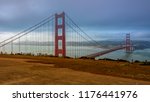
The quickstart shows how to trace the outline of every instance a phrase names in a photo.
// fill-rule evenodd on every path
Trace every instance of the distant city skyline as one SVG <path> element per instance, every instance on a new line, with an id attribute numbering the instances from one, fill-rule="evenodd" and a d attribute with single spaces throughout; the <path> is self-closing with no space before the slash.
<path id="1" fill-rule="evenodd" d="M 83 30 L 93 38 L 97 40 L 119 39 L 123 39 L 125 35 L 125 33 L 131 33 L 131 37 L 135 40 L 150 40 L 150 19 L 149 21 L 150 15 L 150 0 L 60 0 L 26 0 L 0 0 L 0 40 L 6 38 L 7 38 L 27 28 L 40 21 L 44 18 L 55 13 L 59 13 L 63 11 L 67 13 Z"/>

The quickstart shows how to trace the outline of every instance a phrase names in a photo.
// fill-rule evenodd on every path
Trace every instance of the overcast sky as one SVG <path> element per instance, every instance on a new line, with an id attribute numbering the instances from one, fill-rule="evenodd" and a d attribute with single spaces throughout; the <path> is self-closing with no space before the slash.
<path id="1" fill-rule="evenodd" d="M 91 36 L 100 39 L 107 39 L 116 38 L 118 37 L 120 39 L 124 37 L 125 33 L 131 33 L 133 38 L 136 39 L 141 40 L 145 39 L 146 40 L 150 40 L 150 0 L 0 0 L 0 37 L 1 37 L 5 34 L 10 34 L 15 32 L 19 32 L 36 23 L 48 16 L 57 12 L 59 13 L 63 11 L 64 11 L 84 30 Z"/>

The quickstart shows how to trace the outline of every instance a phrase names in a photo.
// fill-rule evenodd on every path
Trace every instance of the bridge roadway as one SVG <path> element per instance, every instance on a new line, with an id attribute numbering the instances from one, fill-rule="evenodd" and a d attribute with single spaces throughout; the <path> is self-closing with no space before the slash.
<path id="1" fill-rule="evenodd" d="M 126 45 L 122 45 L 115 47 L 107 50 L 95 53 L 81 57 L 84 58 L 93 58 L 104 55 L 105 54 L 118 50 L 125 49 L 126 47 Z"/>

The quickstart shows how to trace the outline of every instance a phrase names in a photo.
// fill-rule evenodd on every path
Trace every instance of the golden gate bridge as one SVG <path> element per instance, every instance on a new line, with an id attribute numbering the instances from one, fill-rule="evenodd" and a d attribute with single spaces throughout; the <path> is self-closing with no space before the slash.
<path id="1" fill-rule="evenodd" d="M 118 50 L 125 49 L 127 53 L 128 52 L 132 52 L 133 48 L 132 44 L 131 43 L 130 34 L 126 34 L 125 44 L 109 49 L 107 49 L 103 51 L 101 51 L 100 44 L 99 42 L 95 40 L 82 30 L 68 15 L 63 12 L 64 13 L 51 15 L 50 17 L 46 18 L 40 22 L 17 34 L 7 39 L 0 42 L 0 50 L 1 54 L 10 54 L 15 55 L 13 54 L 26 55 L 40 56 L 43 55 L 48 56 L 67 57 L 86 58 L 95 58 L 102 55 Z"/>

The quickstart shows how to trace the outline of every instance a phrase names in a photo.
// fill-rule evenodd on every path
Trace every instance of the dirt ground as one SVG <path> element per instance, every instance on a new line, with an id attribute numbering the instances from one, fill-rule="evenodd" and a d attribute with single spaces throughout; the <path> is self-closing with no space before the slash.
<path id="1" fill-rule="evenodd" d="M 94 85 L 134 85 L 139 84 L 146 85 L 150 85 L 150 66 L 143 66 L 138 63 L 139 64 L 136 63 L 132 64 L 127 62 L 107 61 L 100 60 L 98 61 L 91 60 L 75 59 L 58 58 L 52 57 L 36 57 L 30 56 L 4 55 L 0 55 L 0 84 L 3 85 L 42 85 Z"/>

